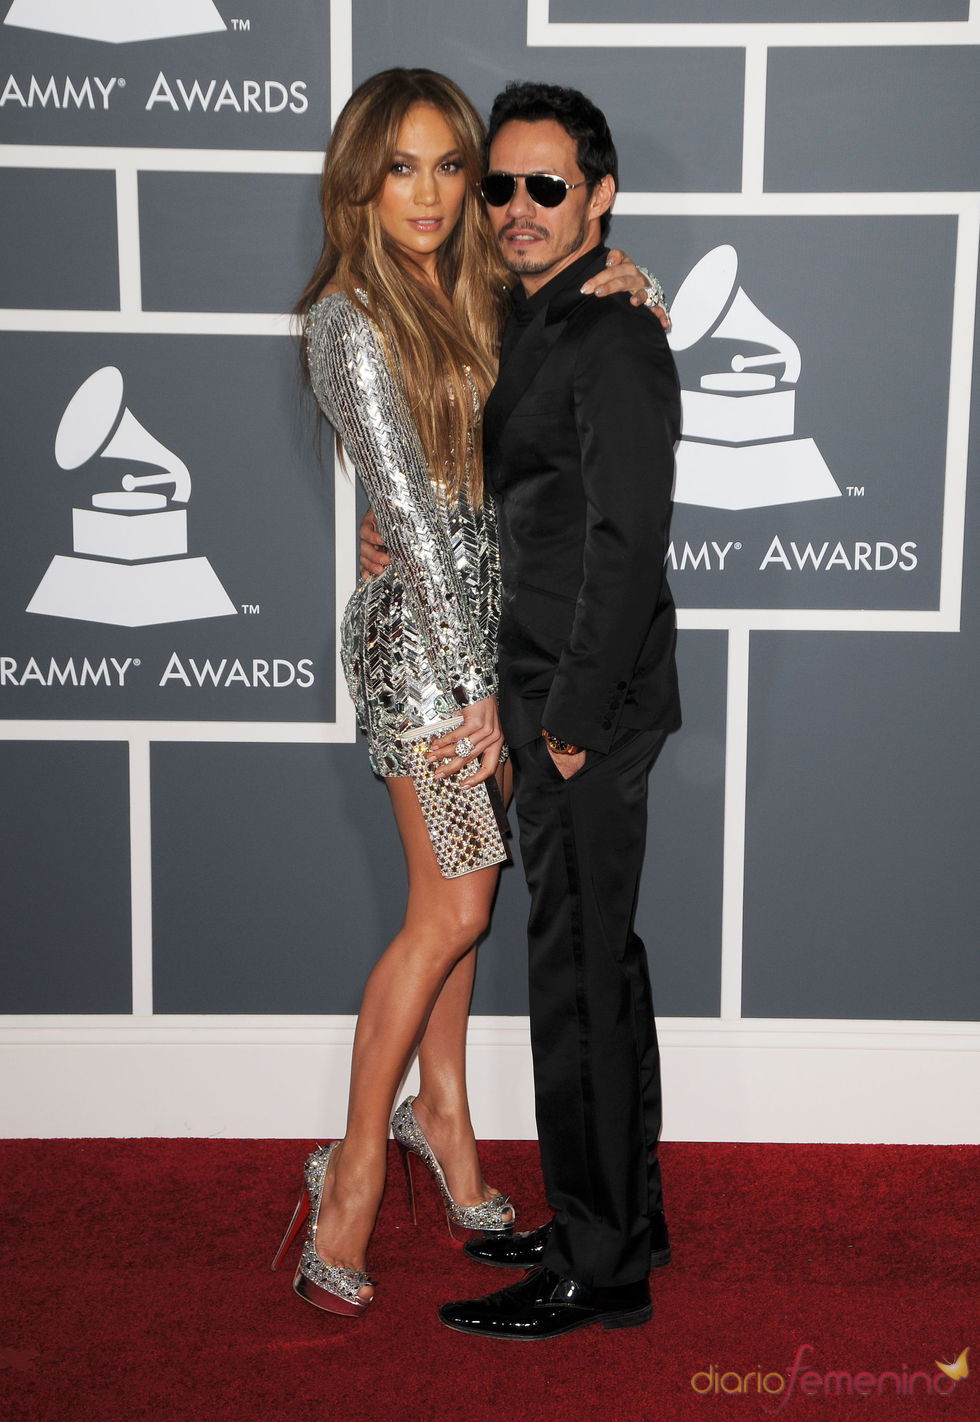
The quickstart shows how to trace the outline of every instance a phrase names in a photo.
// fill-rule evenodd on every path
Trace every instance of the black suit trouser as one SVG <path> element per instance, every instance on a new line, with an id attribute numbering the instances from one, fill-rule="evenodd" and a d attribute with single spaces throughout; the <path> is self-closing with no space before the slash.
<path id="1" fill-rule="evenodd" d="M 650 1256 L 650 1215 L 662 1205 L 657 1149 L 662 1117 L 659 1053 L 645 948 L 632 927 L 646 840 L 648 775 L 666 737 L 664 732 L 624 730 L 606 755 L 589 753 L 584 768 L 567 780 L 562 779 L 541 738 L 513 751 L 522 855 L 531 898 L 529 925 L 530 1018 L 538 1130 L 546 1194 L 556 1216 L 543 1262 L 561 1275 L 586 1284 L 609 1286 L 632 1282 L 648 1274 Z"/>

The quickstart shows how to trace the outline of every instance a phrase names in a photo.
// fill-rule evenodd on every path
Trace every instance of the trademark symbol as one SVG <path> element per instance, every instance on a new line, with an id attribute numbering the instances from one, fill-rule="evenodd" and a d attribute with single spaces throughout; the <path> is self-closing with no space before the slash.
<path id="1" fill-rule="evenodd" d="M 734 547 L 735 551 L 740 551 L 742 548 L 742 542 L 735 542 Z"/>
<path id="2" fill-rule="evenodd" d="M 255 616 L 260 615 L 260 604 L 243 603 L 241 606 L 242 614 Z"/>
<path id="3" fill-rule="evenodd" d="M 141 665 L 141 659 L 136 657 L 133 661 L 133 665 L 137 667 Z"/>
<path id="4" fill-rule="evenodd" d="M 116 82 L 119 88 L 126 88 L 126 81 L 125 77 L 119 77 Z"/>
<path id="5" fill-rule="evenodd" d="M 233 31 L 246 32 L 250 30 L 251 23 L 250 19 L 232 18 L 229 23 Z"/>
<path id="6" fill-rule="evenodd" d="M 863 498 L 865 495 L 865 486 L 846 486 L 846 492 L 848 497 L 857 498 Z"/>

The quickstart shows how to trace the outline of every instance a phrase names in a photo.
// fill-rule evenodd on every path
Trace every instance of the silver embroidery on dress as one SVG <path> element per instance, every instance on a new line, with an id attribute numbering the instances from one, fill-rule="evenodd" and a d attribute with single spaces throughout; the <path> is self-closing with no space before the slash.
<path id="1" fill-rule="evenodd" d="M 459 711 L 453 689 L 460 688 L 466 704 L 496 693 L 495 652 L 499 608 L 499 557 L 492 499 L 475 509 L 463 491 L 451 500 L 433 483 L 402 390 L 390 372 L 376 326 L 340 292 L 316 302 L 307 315 L 305 329 L 312 386 L 322 410 L 337 431 L 363 483 L 392 563 L 381 575 L 360 581 L 343 614 L 341 655 L 360 725 L 367 735 L 372 768 L 380 775 L 408 775 L 408 754 L 397 736 L 411 727 L 441 720 Z"/>

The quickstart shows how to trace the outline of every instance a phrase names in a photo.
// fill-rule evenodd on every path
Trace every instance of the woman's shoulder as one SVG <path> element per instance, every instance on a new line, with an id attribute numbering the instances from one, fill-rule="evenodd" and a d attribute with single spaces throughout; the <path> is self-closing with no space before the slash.
<path id="1" fill-rule="evenodd" d="M 313 302 L 306 314 L 304 326 L 308 339 L 316 332 L 337 336 L 349 332 L 365 335 L 376 335 L 376 329 L 365 308 L 367 296 L 365 292 L 358 290 L 354 298 L 338 286 L 331 284 L 324 288 L 317 300 Z"/>

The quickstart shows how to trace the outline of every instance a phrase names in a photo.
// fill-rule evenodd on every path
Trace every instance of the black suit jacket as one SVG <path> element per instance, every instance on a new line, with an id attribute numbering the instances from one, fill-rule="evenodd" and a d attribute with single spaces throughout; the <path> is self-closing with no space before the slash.
<path id="1" fill-rule="evenodd" d="M 486 405 L 484 436 L 486 480 L 498 507 L 504 604 L 499 633 L 499 691 L 503 729 L 510 743 L 519 747 L 539 735 L 541 728 L 584 748 L 607 752 L 619 728 L 674 730 L 681 722 L 675 662 L 676 612 L 664 574 L 673 481 L 673 448 L 680 432 L 679 382 L 660 322 L 631 306 L 627 296 L 582 297 L 579 284 L 605 264 L 602 247 L 549 282 L 546 301 L 514 345 L 512 328 L 506 333 L 499 379 Z"/>

